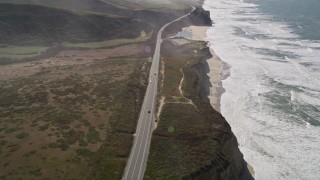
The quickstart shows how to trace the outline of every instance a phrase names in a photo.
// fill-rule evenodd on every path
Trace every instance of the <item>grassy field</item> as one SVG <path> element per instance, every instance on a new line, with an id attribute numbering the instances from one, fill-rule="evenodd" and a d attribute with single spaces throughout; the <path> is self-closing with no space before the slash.
<path id="1" fill-rule="evenodd" d="M 97 49 L 98 48 L 106 48 L 114 46 L 118 46 L 120 45 L 136 43 L 143 42 L 147 41 L 150 37 L 150 35 L 142 35 L 138 37 L 130 39 L 118 39 L 102 41 L 98 42 L 80 43 L 63 43 L 62 45 L 66 47 L 81 48 Z"/>
<path id="2" fill-rule="evenodd" d="M 154 132 L 151 144 L 145 179 L 191 179 L 197 173 L 201 172 L 201 169 L 205 169 L 218 159 L 222 162 L 228 162 L 221 152 L 221 140 L 224 135 L 230 133 L 230 128 L 221 115 L 213 110 L 210 104 L 206 101 L 200 98 L 200 91 L 198 90 L 199 78 L 196 69 L 204 55 L 202 51 L 205 46 L 204 42 L 194 42 L 182 46 L 176 47 L 170 42 L 166 41 L 163 46 L 163 60 L 165 64 L 164 83 L 163 88 L 159 91 L 166 98 L 160 117 L 157 129 Z M 182 69 L 184 76 L 184 80 L 182 86 L 183 96 L 191 100 L 192 104 L 181 101 L 172 101 L 172 99 L 180 96 L 178 92 L 178 87 L 181 81 L 182 74 L 178 69 Z"/>
<path id="3" fill-rule="evenodd" d="M 33 76 L 4 80 L 0 80 L 0 166 L 0 179 L 116 179 L 120 179 L 130 152 L 137 118 L 145 91 L 144 78 L 141 70 L 148 58 L 113 58 L 115 59 L 94 60 L 77 64 L 53 66 L 48 68 L 43 68 Z"/>
<path id="4" fill-rule="evenodd" d="M 33 59 L 42 55 L 50 50 L 54 49 L 53 47 L 39 46 L 8 46 L 6 47 L 0 47 L 0 64 L 7 64 L 19 62 L 23 62 L 24 61 Z M 94 49 L 109 48 L 111 47 L 124 45 L 145 42 L 149 39 L 152 33 L 148 34 L 147 34 L 143 31 L 142 31 L 140 36 L 136 38 L 128 39 L 118 39 L 102 41 L 95 42 L 81 43 L 62 43 L 61 49 L 62 51 L 62 48 L 75 48 Z"/>
<path id="5" fill-rule="evenodd" d="M 36 46 L 9 46 L 7 47 L 0 47 L 0 59 L 2 58 L 6 58 L 11 59 L 20 60 L 37 56 L 45 52 L 50 47 Z"/>

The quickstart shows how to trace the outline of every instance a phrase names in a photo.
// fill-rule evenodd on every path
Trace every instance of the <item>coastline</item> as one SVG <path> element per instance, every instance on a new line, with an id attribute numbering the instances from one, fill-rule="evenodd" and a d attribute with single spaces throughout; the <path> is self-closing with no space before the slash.
<path id="1" fill-rule="evenodd" d="M 192 34 L 191 39 L 194 40 L 199 41 L 203 41 L 207 42 L 207 46 L 209 47 L 212 57 L 211 58 L 207 60 L 209 66 L 209 70 L 208 74 L 211 86 L 209 87 L 210 89 L 210 93 L 208 96 L 210 103 L 215 110 L 221 113 L 220 111 L 221 105 L 220 100 L 221 102 L 221 97 L 225 90 L 222 85 L 222 80 L 226 79 L 229 75 L 229 69 L 228 65 L 221 60 L 210 46 L 210 43 L 206 40 L 207 36 L 207 31 L 210 27 L 202 26 L 188 26 L 190 27 L 183 28 L 183 30 Z M 252 165 L 246 162 L 247 171 L 243 172 L 243 173 L 240 178 L 241 179 L 250 179 L 250 177 L 254 177 L 255 173 L 254 169 Z"/>
<path id="2" fill-rule="evenodd" d="M 190 17 L 183 22 L 174 24 L 164 35 L 165 39 L 162 49 L 161 59 L 164 65 L 164 83 L 160 92 L 165 98 L 157 126 L 153 133 L 147 167 L 145 175 L 146 179 L 155 179 L 158 177 L 168 177 L 168 179 L 240 179 L 247 174 L 246 179 L 253 179 L 248 170 L 247 164 L 244 160 L 238 145 L 237 139 L 233 133 L 230 126 L 223 116 L 217 110 L 219 107 L 220 96 L 224 92 L 221 86 L 224 72 L 227 71 L 221 67 L 227 67 L 222 61 L 217 63 L 218 57 L 212 55 L 206 33 L 208 29 L 212 24 L 209 12 L 199 7 Z M 216 74 L 209 78 L 210 72 Z M 209 66 L 209 59 L 211 64 L 216 64 Z M 208 97 L 213 96 L 211 101 Z M 212 67 L 218 68 L 215 71 Z M 209 103 L 215 101 L 215 104 Z"/>
<path id="3" fill-rule="evenodd" d="M 211 85 L 208 74 L 210 70 L 208 63 L 208 59 L 212 57 L 210 50 L 206 42 L 201 39 L 201 41 L 190 40 L 187 44 L 181 45 L 174 43 L 170 40 L 165 41 L 162 47 L 164 67 L 164 83 L 160 92 L 166 98 L 158 121 L 158 125 L 154 132 L 151 142 L 147 168 L 145 175 L 146 179 L 155 179 L 159 177 L 170 179 L 238 179 L 244 174 L 247 169 L 246 163 L 243 159 L 243 156 L 239 149 L 236 137 L 233 134 L 229 125 L 222 115 L 213 108 L 208 97 Z M 191 40 L 191 34 L 186 38 Z"/>
<path id="4" fill-rule="evenodd" d="M 219 112 L 220 112 L 220 106 L 221 106 L 220 102 L 222 94 L 226 91 L 225 90 L 222 85 L 222 75 L 224 68 L 223 63 L 211 48 L 209 46 L 212 57 L 213 58 L 207 59 L 210 70 L 208 74 L 208 75 L 210 78 L 211 87 L 210 88 L 210 93 L 208 97 L 210 100 L 211 105 L 212 103 L 213 108 Z"/>
<path id="5" fill-rule="evenodd" d="M 216 111 L 220 112 L 220 102 L 221 96 L 225 91 L 223 87 L 222 86 L 222 79 L 224 79 L 223 75 L 224 69 L 224 64 L 215 53 L 214 50 L 207 45 L 209 48 L 212 56 L 211 58 L 207 60 L 209 67 L 209 71 L 208 75 L 210 79 L 210 82 L 211 86 L 209 87 L 210 91 L 209 95 L 208 97 L 212 106 Z M 193 40 L 200 41 L 206 41 L 207 34 L 206 33 L 209 28 L 210 27 L 204 26 L 188 26 L 190 27 L 183 28 L 183 31 L 191 33 L 192 35 L 191 39 Z"/>

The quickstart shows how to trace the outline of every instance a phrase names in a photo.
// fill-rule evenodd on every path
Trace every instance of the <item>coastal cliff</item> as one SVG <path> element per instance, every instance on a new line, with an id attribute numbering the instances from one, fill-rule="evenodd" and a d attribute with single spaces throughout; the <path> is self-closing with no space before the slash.
<path id="1" fill-rule="evenodd" d="M 162 46 L 163 82 L 162 87 L 159 93 L 164 100 L 158 123 L 153 135 L 150 150 L 145 179 L 155 179 L 159 177 L 171 179 L 241 179 L 241 176 L 247 172 L 246 162 L 244 161 L 242 153 L 240 152 L 236 138 L 232 132 L 230 126 L 221 114 L 212 107 L 208 98 L 211 86 L 208 75 L 209 67 L 207 62 L 212 56 L 206 42 L 189 40 L 182 38 L 174 38 L 164 41 Z M 245 179 L 253 179 L 249 175 Z"/>
<path id="2" fill-rule="evenodd" d="M 212 159 L 210 164 L 206 164 L 190 174 L 187 179 L 226 179 L 226 180 L 233 179 L 253 179 L 248 172 L 247 165 L 243 158 L 243 156 L 238 147 L 238 142 L 229 125 L 225 119 L 220 113 L 213 109 L 211 105 L 207 105 L 206 113 L 216 125 L 220 125 L 218 129 L 216 129 L 214 137 L 219 143 L 219 151 L 218 156 Z M 211 103 L 208 97 L 210 90 L 210 77 L 208 76 L 209 68 L 207 60 L 213 57 L 209 49 L 210 48 L 206 47 L 201 50 L 202 57 L 198 60 L 200 61 L 191 68 L 197 73 L 197 77 L 194 82 L 196 91 L 202 104 Z M 220 130 L 224 129 L 224 131 Z"/>
<path id="3" fill-rule="evenodd" d="M 202 112 L 212 117 L 212 121 L 218 124 L 220 123 L 224 125 L 219 127 L 221 131 L 222 128 L 226 130 L 225 131 L 216 133 L 214 137 L 219 143 L 219 152 L 216 158 L 212 159 L 210 164 L 207 164 L 201 167 L 197 170 L 184 177 L 186 179 L 253 179 L 247 167 L 247 163 L 244 161 L 243 156 L 238 147 L 238 143 L 236 138 L 232 131 L 230 126 L 222 115 L 213 108 L 210 103 L 210 99 L 208 97 L 210 93 L 210 87 L 212 86 L 210 82 L 210 77 L 208 76 L 210 69 L 208 62 L 213 56 L 211 53 L 210 49 L 206 44 L 200 51 L 199 61 L 191 67 L 196 73 L 196 77 L 193 83 L 194 84 L 193 88 L 195 89 L 197 94 L 200 101 L 198 105 L 199 106 L 206 104 L 207 107 L 206 112 Z M 210 26 L 212 25 L 212 21 L 210 17 L 210 13 L 206 11 L 201 8 L 197 8 L 191 15 L 191 19 L 193 19 L 193 25 L 201 25 Z M 198 102 L 194 97 L 192 102 Z M 216 98 L 220 101 L 220 96 Z M 201 19 L 201 21 L 197 20 L 195 19 Z"/>
<path id="4" fill-rule="evenodd" d="M 202 41 L 195 41 L 188 39 L 176 37 L 164 41 L 162 48 L 162 56 L 163 72 L 162 76 L 163 82 L 159 93 L 163 101 L 163 105 L 159 113 L 157 128 L 154 132 L 152 139 L 145 179 L 154 179 L 158 177 L 173 179 L 195 179 L 199 180 L 206 179 L 210 180 L 231 179 L 254 179 L 248 172 L 247 166 L 239 149 L 237 140 L 228 123 L 222 115 L 212 107 L 209 97 L 211 85 L 209 74 L 210 70 L 208 60 L 213 57 L 206 42 Z M 184 28 L 191 25 L 204 26 L 212 26 L 209 12 L 197 7 L 189 16 L 181 21 L 174 23 L 165 30 L 164 37 L 171 37 Z"/>

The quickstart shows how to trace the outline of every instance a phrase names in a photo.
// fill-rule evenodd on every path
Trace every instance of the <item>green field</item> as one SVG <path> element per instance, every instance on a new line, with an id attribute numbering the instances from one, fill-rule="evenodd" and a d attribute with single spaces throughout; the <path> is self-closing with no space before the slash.
<path id="1" fill-rule="evenodd" d="M 78 48 L 87 48 L 92 49 L 103 48 L 107 48 L 109 47 L 122 45 L 127 44 L 143 42 L 147 41 L 150 37 L 150 35 L 145 35 L 147 36 L 140 36 L 136 38 L 130 39 L 118 39 L 102 41 L 97 42 L 81 43 L 63 43 L 63 46 L 67 47 Z"/>
<path id="2" fill-rule="evenodd" d="M 0 64 L 6 64 L 16 62 L 20 62 L 26 59 L 34 58 L 40 55 L 41 55 L 51 48 L 52 47 L 44 46 L 9 46 L 5 47 L 0 47 L 0 60 Z M 95 42 L 81 43 L 64 43 L 63 42 L 62 47 L 73 48 L 95 49 L 102 48 L 106 48 L 110 47 L 123 45 L 127 44 L 138 43 L 148 41 L 151 36 L 152 31 L 148 34 L 147 34 L 143 31 L 142 31 L 140 36 L 136 38 L 130 39 L 118 39 L 102 41 Z"/>
<path id="3" fill-rule="evenodd" d="M 31 58 L 40 55 L 50 48 L 49 47 L 37 46 L 10 46 L 6 47 L 1 47 L 0 50 L 0 59 L 3 58 L 13 59 L 17 60 L 21 60 L 27 58 Z"/>

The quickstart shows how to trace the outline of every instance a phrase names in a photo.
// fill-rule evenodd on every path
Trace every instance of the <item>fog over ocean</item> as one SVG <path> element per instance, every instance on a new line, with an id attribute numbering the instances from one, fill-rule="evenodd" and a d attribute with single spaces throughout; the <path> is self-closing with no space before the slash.
<path id="1" fill-rule="evenodd" d="M 230 76 L 221 82 L 226 91 L 221 98 L 221 112 L 231 126 L 238 140 L 240 148 L 244 155 L 245 160 L 254 167 L 256 180 L 283 179 L 302 179 L 311 180 L 320 178 L 320 35 L 320 0 L 206 0 L 203 7 L 210 12 L 214 25 L 207 31 L 207 39 L 210 43 L 210 46 L 228 67 Z"/>

